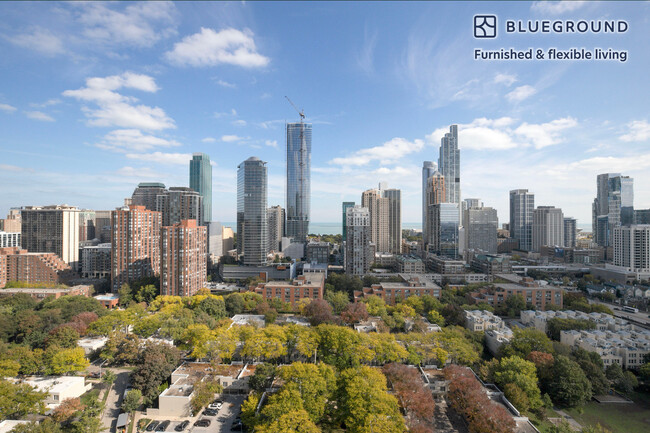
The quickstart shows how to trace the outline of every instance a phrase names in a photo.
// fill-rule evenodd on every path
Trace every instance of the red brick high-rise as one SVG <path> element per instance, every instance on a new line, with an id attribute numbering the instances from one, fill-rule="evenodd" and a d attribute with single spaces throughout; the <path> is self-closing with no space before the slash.
<path id="1" fill-rule="evenodd" d="M 119 208 L 111 212 L 111 286 L 113 292 L 117 292 L 122 285 L 144 277 L 158 275 L 160 268 L 160 244 L 161 212 L 147 210 L 144 206 L 131 205 L 127 208 Z"/>
<path id="2" fill-rule="evenodd" d="M 160 266 L 160 274 L 161 282 L 160 287 L 161 295 L 191 296 L 206 286 L 207 276 L 207 228 L 203 226 L 198 226 L 196 220 L 182 220 L 179 224 L 163 227 L 161 231 L 160 244 L 161 257 Z"/>

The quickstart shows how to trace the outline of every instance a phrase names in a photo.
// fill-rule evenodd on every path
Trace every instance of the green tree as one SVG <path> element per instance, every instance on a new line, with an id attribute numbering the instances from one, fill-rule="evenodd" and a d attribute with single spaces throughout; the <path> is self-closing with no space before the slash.
<path id="1" fill-rule="evenodd" d="M 433 309 L 428 312 L 427 317 L 430 323 L 435 324 L 436 324 L 442 327 L 445 325 L 445 321 L 443 316 L 436 310 Z"/>
<path id="2" fill-rule="evenodd" d="M 266 426 L 262 426 L 257 430 L 261 433 L 320 433 L 321 429 L 310 420 L 308 413 L 304 410 L 292 410 L 283 414 L 277 419 Z"/>
<path id="3" fill-rule="evenodd" d="M 327 377 L 330 377 L 334 375 L 333 367 L 324 364 L 320 366 L 298 362 L 281 368 L 280 375 L 285 382 L 284 389 L 298 391 L 305 410 L 314 423 L 318 423 L 324 415 L 327 402 L 332 399 L 332 390 L 328 385 Z"/>
<path id="4" fill-rule="evenodd" d="M 7 419 L 20 419 L 25 415 L 31 413 L 41 413 L 44 409 L 43 401 L 47 395 L 47 392 L 43 392 L 37 391 L 29 385 L 25 384 L 14 384 L 3 379 L 0 379 L 0 421 Z"/>
<path id="5" fill-rule="evenodd" d="M 201 301 L 197 307 L 197 311 L 202 311 L 208 314 L 218 320 L 226 317 L 226 307 L 225 302 L 222 297 L 218 296 L 220 297 L 210 295 Z"/>
<path id="6" fill-rule="evenodd" d="M 272 385 L 273 382 L 277 373 L 275 365 L 267 363 L 259 364 L 255 370 L 255 373 L 249 379 L 248 385 L 250 389 L 260 394 Z"/>
<path id="7" fill-rule="evenodd" d="M 499 362 L 493 374 L 496 384 L 505 389 L 507 384 L 513 384 L 526 394 L 529 404 L 532 409 L 536 409 L 542 406 L 541 394 L 537 382 L 536 369 L 535 364 L 516 356 L 502 358 Z"/>
<path id="8" fill-rule="evenodd" d="M 133 300 L 133 296 L 131 287 L 126 283 L 124 283 L 118 290 L 119 301 L 119 305 L 122 306 L 126 306 Z"/>
<path id="9" fill-rule="evenodd" d="M 526 308 L 526 301 L 522 295 L 515 295 L 507 297 L 505 304 L 508 312 L 508 316 L 512 317 L 516 317 L 519 315 L 520 311 Z"/>
<path id="10" fill-rule="evenodd" d="M 20 424 L 14 427 L 11 431 L 13 433 L 62 433 L 63 431 L 59 423 L 49 418 L 47 418 L 39 423 L 35 422 L 24 424 Z"/>
<path id="11" fill-rule="evenodd" d="M 580 406 L 586 402 L 591 398 L 592 394 L 591 384 L 578 364 L 574 361 L 563 355 L 558 355 L 555 360 L 552 370 L 552 376 L 548 386 L 550 395 L 554 402 L 560 405 L 570 407 Z"/>
<path id="12" fill-rule="evenodd" d="M 0 361 L 0 377 L 10 377 L 17 376 L 21 369 L 21 365 L 17 361 L 10 359 L 4 359 Z"/>
<path id="13" fill-rule="evenodd" d="M 159 386 L 167 379 L 178 364 L 180 360 L 180 353 L 178 349 L 164 344 L 156 344 L 148 343 L 139 355 L 138 364 L 136 368 L 131 375 L 131 381 L 135 389 L 139 389 L 142 393 L 144 405 L 150 404 L 157 399 Z"/>
<path id="14" fill-rule="evenodd" d="M 554 318 L 547 321 L 547 333 L 550 338 L 556 341 L 560 341 L 560 337 L 561 331 L 574 330 L 586 330 L 595 329 L 596 326 L 594 322 L 584 319 L 558 318 Z"/>
<path id="15" fill-rule="evenodd" d="M 553 354 L 553 345 L 549 338 L 542 332 L 532 328 L 524 328 L 526 329 L 515 328 L 513 331 L 513 337 L 509 344 L 503 346 L 501 350 L 501 356 L 511 356 L 516 355 L 525 359 L 533 351 L 549 353 Z"/>
<path id="16" fill-rule="evenodd" d="M 103 374 L 102 381 L 104 383 L 108 384 L 109 387 L 113 385 L 117 378 L 117 375 L 112 371 L 107 369 Z"/>
<path id="17" fill-rule="evenodd" d="M 72 348 L 77 347 L 77 341 L 79 340 L 80 336 L 78 332 L 70 326 L 64 325 L 56 328 L 50 331 L 48 338 L 46 340 L 46 346 L 57 346 L 63 348 Z"/>
<path id="18" fill-rule="evenodd" d="M 142 395 L 141 391 L 137 389 L 133 389 L 126 394 L 123 400 L 121 407 L 124 412 L 133 412 L 138 409 L 141 403 L 142 399 Z"/>
<path id="19" fill-rule="evenodd" d="M 227 313 L 231 316 L 238 314 L 240 314 L 244 311 L 245 305 L 243 296 L 239 293 L 232 293 L 225 298 L 225 306 Z"/>
<path id="20" fill-rule="evenodd" d="M 223 388 L 215 378 L 209 377 L 195 384 L 192 399 L 190 403 L 193 413 L 198 414 L 200 410 L 212 401 L 216 393 L 222 392 Z"/>
<path id="21" fill-rule="evenodd" d="M 521 412 L 527 412 L 530 408 L 530 402 L 526 393 L 518 386 L 514 383 L 507 383 L 504 388 L 504 393 L 507 399 Z"/>
<path id="22" fill-rule="evenodd" d="M 145 285 L 139 288 L 135 295 L 135 300 L 138 302 L 142 302 L 151 303 L 160 293 L 158 288 L 153 284 L 148 284 L 150 285 Z"/>
<path id="23" fill-rule="evenodd" d="M 82 371 L 86 369 L 89 365 L 89 362 L 86 358 L 83 348 L 77 347 L 72 349 L 61 349 L 55 348 L 56 352 L 52 357 L 49 369 L 54 375 L 61 375 L 73 372 Z"/>
<path id="24" fill-rule="evenodd" d="M 621 378 L 616 382 L 615 387 L 623 393 L 628 394 L 632 392 L 634 388 L 638 386 L 638 381 L 635 375 L 630 371 L 625 371 L 622 378 Z"/>
<path id="25" fill-rule="evenodd" d="M 324 298 L 332 307 L 335 314 L 340 315 L 347 305 L 350 303 L 348 293 L 343 291 L 337 291 L 331 290 L 326 292 Z"/>

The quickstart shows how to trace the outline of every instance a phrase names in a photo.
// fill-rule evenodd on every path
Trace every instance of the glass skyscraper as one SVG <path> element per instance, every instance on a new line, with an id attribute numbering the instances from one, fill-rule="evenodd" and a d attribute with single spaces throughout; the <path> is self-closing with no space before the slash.
<path id="1" fill-rule="evenodd" d="M 243 254 L 243 265 L 262 266 L 267 264 L 268 243 L 267 208 L 267 164 L 256 157 L 250 157 L 238 166 L 237 181 L 237 254 Z"/>
<path id="2" fill-rule="evenodd" d="M 286 200 L 286 236 L 301 242 L 306 241 L 309 228 L 310 212 L 310 200 L 311 196 L 310 189 L 311 148 L 312 134 L 312 125 L 302 122 L 297 123 L 288 123 L 286 127 L 287 149 Z"/>
<path id="3" fill-rule="evenodd" d="M 459 236 L 459 206 L 455 203 L 439 203 L 431 206 L 432 219 L 433 243 L 429 248 L 429 250 L 441 256 L 454 259 L 458 258 Z"/>
<path id="4" fill-rule="evenodd" d="M 458 125 L 450 125 L 450 132 L 445 134 L 441 141 L 438 165 L 438 169 L 445 178 L 445 202 L 452 203 L 460 203 L 460 152 L 458 146 Z"/>
<path id="5" fill-rule="evenodd" d="M 347 209 L 355 206 L 355 202 L 343 202 L 342 205 L 342 241 L 346 241 L 347 237 L 347 232 L 346 228 L 347 226 L 347 222 L 346 215 Z"/>
<path id="6" fill-rule="evenodd" d="M 527 189 L 510 190 L 510 220 L 509 224 L 510 232 L 510 237 L 519 240 L 519 249 L 526 251 L 532 251 L 532 233 L 534 202 L 534 193 L 529 193 Z"/>
<path id="7" fill-rule="evenodd" d="M 426 244 L 426 239 L 428 239 L 427 234 L 427 190 L 428 180 L 437 170 L 437 166 L 435 162 L 429 161 L 424 161 L 422 171 L 422 235 L 423 235 L 422 239 Z"/>
<path id="8" fill-rule="evenodd" d="M 212 221 L 212 170 L 209 155 L 202 153 L 194 153 L 191 161 L 190 162 L 190 188 L 198 192 L 202 199 L 202 221 L 200 221 L 200 225 L 206 225 L 206 222 Z"/>
<path id="9" fill-rule="evenodd" d="M 629 225 L 634 223 L 633 194 L 633 179 L 628 176 L 623 176 L 619 173 L 605 173 L 597 176 L 597 196 L 593 203 L 592 230 L 595 236 L 596 243 L 601 246 L 612 246 L 613 229 L 617 227 Z"/>

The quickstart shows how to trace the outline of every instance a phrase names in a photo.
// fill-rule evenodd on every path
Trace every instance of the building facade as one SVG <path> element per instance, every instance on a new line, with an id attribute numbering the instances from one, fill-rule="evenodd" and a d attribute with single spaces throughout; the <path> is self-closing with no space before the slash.
<path id="1" fill-rule="evenodd" d="M 267 200 L 267 168 L 265 162 L 256 157 L 250 157 L 238 166 L 237 183 L 237 251 L 239 255 L 243 255 L 243 264 L 251 266 L 263 266 L 267 264 L 268 243 Z"/>
<path id="2" fill-rule="evenodd" d="M 203 209 L 201 196 L 198 192 L 191 188 L 183 187 L 170 187 L 169 190 L 156 196 L 156 210 L 161 213 L 161 224 L 164 226 L 169 226 L 177 224 L 184 220 L 195 220 L 198 225 L 202 225 L 203 221 L 202 211 Z"/>
<path id="3" fill-rule="evenodd" d="M 460 204 L 460 199 L 461 195 L 460 188 L 460 152 L 458 146 L 458 125 L 450 125 L 450 131 L 442 137 L 441 142 L 438 164 L 438 168 L 444 177 L 445 181 L 445 202 Z"/>
<path id="4" fill-rule="evenodd" d="M 79 209 L 68 205 L 53 205 L 44 207 L 29 206 L 21 209 L 21 221 L 22 247 L 31 252 L 50 252 L 59 256 L 64 262 L 69 264 L 73 270 L 77 270 L 79 265 Z"/>
<path id="5" fill-rule="evenodd" d="M 432 244 L 434 239 L 433 230 L 432 211 L 431 206 L 437 204 L 445 202 L 446 194 L 445 180 L 443 175 L 438 171 L 434 171 L 434 173 L 427 179 L 425 197 L 425 214 L 423 230 L 423 241 L 425 249 Z"/>
<path id="6" fill-rule="evenodd" d="M 431 230 L 432 242 L 429 246 L 428 251 L 445 257 L 454 259 L 458 258 L 459 242 L 459 212 L 457 203 L 440 203 L 429 206 L 429 212 L 431 223 Z"/>
<path id="7" fill-rule="evenodd" d="M 614 257 L 613 264 L 638 274 L 650 275 L 650 225 L 633 225 L 614 228 Z"/>
<path id="8" fill-rule="evenodd" d="M 377 252 L 389 252 L 389 200 L 383 197 L 380 189 L 371 189 L 363 192 L 361 199 L 361 206 L 367 208 L 370 216 L 371 236 L 371 241 L 375 244 Z"/>
<path id="9" fill-rule="evenodd" d="M 347 209 L 355 206 L 355 202 L 343 202 L 342 205 L 342 240 L 344 243 L 347 237 L 347 233 L 346 229 L 347 225 L 346 215 Z"/>
<path id="10" fill-rule="evenodd" d="M 306 242 L 309 230 L 311 191 L 311 177 L 310 173 L 311 165 L 312 125 L 302 122 L 296 123 L 288 123 L 286 127 L 287 149 L 286 196 L 286 231 L 287 237 L 293 238 L 299 242 Z"/>
<path id="11" fill-rule="evenodd" d="M 388 201 L 388 251 L 393 254 L 400 254 L 402 251 L 402 235 L 401 196 L 401 190 L 397 189 L 386 189 L 382 191 L 384 196 Z"/>
<path id="12" fill-rule="evenodd" d="M 0 219 L 0 231 L 11 232 L 13 233 L 21 231 L 21 218 L 20 209 L 10 209 L 6 219 Z"/>
<path id="13" fill-rule="evenodd" d="M 201 220 L 198 225 L 205 225 L 212 220 L 212 168 L 209 155 L 202 153 L 194 153 L 190 162 L 189 174 L 190 180 L 190 188 L 197 192 L 201 197 Z"/>
<path id="14" fill-rule="evenodd" d="M 81 257 L 81 273 L 82 277 L 87 278 L 99 279 L 110 278 L 111 272 L 111 243 L 103 243 L 103 244 L 87 246 L 82 247 L 80 251 Z"/>
<path id="15" fill-rule="evenodd" d="M 539 253 L 541 246 L 553 246 L 564 247 L 564 217 L 561 209 L 550 206 L 539 206 L 533 213 L 533 233 L 532 242 L 533 240 L 532 250 Z"/>
<path id="16" fill-rule="evenodd" d="M 468 207 L 463 213 L 463 226 L 465 230 L 465 240 L 466 242 L 465 249 L 479 251 L 490 254 L 495 254 L 497 251 L 497 238 L 498 220 L 496 208 L 478 206 L 478 203 L 471 203 L 477 205 Z"/>
<path id="17" fill-rule="evenodd" d="M 577 222 L 575 218 L 569 217 L 564 217 L 564 246 L 567 247 L 572 248 L 577 246 Z"/>
<path id="18" fill-rule="evenodd" d="M 206 287 L 207 279 L 207 227 L 199 226 L 195 220 L 184 220 L 172 226 L 162 227 L 160 239 L 161 258 L 160 263 L 160 276 L 161 282 L 160 287 L 161 295 L 184 296 L 191 296 L 195 294 L 201 289 Z"/>
<path id="19" fill-rule="evenodd" d="M 532 231 L 534 204 L 534 193 L 529 193 L 527 189 L 510 190 L 510 221 L 509 225 L 510 233 L 510 237 L 518 241 L 519 249 L 526 251 L 532 251 Z"/>
<path id="20" fill-rule="evenodd" d="M 0 248 L 0 288 L 5 286 L 8 281 L 18 281 L 32 284 L 59 284 L 70 272 L 72 268 L 54 253 L 35 253 L 15 247 L 11 248 Z"/>
<path id="21" fill-rule="evenodd" d="M 10 232 L 0 231 L 0 248 L 21 247 L 21 232 Z"/>
<path id="22" fill-rule="evenodd" d="M 302 299 L 323 299 L 325 280 L 325 273 L 308 273 L 290 281 L 270 281 L 267 283 L 261 283 L 256 287 L 251 290 L 261 295 L 268 301 L 275 299 L 279 299 L 284 302 L 294 305 Z"/>
<path id="23" fill-rule="evenodd" d="M 427 226 L 426 222 L 427 206 L 427 196 L 428 180 L 437 170 L 437 164 L 432 161 L 424 161 L 422 171 L 422 220 L 421 218 L 422 226 L 422 230 L 423 240 L 427 239 Z"/>
<path id="24" fill-rule="evenodd" d="M 371 242 L 370 212 L 367 208 L 356 205 L 348 209 L 346 215 L 347 220 L 346 229 L 347 235 L 345 249 L 345 270 L 347 274 L 363 276 L 368 272 L 374 258 L 374 251 Z"/>
<path id="25" fill-rule="evenodd" d="M 285 235 L 285 211 L 280 205 L 270 207 L 267 211 L 268 229 L 268 239 L 269 237 L 268 245 L 269 251 L 279 251 L 282 240 Z"/>
<path id="26" fill-rule="evenodd" d="M 144 206 L 147 210 L 156 211 L 157 209 L 157 196 L 166 192 L 166 188 L 163 183 L 153 182 L 144 182 L 138 184 L 131 197 L 131 204 L 138 206 Z"/>
<path id="27" fill-rule="evenodd" d="M 605 173 L 597 176 L 597 195 L 593 203 L 592 210 L 592 230 L 594 234 L 594 240 L 599 245 L 605 247 L 612 245 L 613 234 L 614 228 L 624 225 L 628 225 L 633 223 L 634 218 L 633 199 L 634 201 L 633 186 L 633 179 L 628 176 L 623 176 L 619 173 Z"/>
<path id="28" fill-rule="evenodd" d="M 160 243 L 161 217 L 160 212 L 148 210 L 143 206 L 133 205 L 117 209 L 111 213 L 111 242 L 112 246 L 111 253 L 111 287 L 113 292 L 117 292 L 123 284 L 146 277 L 150 277 L 158 274 L 160 270 Z"/>

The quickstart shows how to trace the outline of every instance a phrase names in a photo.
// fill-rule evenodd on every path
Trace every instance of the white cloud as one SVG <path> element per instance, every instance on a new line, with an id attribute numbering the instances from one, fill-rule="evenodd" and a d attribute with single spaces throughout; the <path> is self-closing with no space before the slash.
<path id="1" fill-rule="evenodd" d="M 539 149 L 557 144 L 563 141 L 560 135 L 561 132 L 569 128 L 572 128 L 576 126 L 578 122 L 573 118 L 567 117 L 565 118 L 557 119 L 547 123 L 541 124 L 533 124 L 523 123 L 513 131 L 516 133 L 531 141 L 535 148 Z"/>
<path id="2" fill-rule="evenodd" d="M 113 4 L 92 2 L 84 4 L 78 9 L 79 13 L 77 19 L 83 26 L 83 37 L 96 43 L 102 43 L 112 45 L 122 44 L 140 47 L 151 47 L 161 39 L 176 33 L 175 26 L 176 6 L 171 2 L 144 2 L 132 3 L 121 11 L 116 10 L 119 6 L 113 8 Z"/>
<path id="3" fill-rule="evenodd" d="M 411 153 L 418 152 L 424 148 L 424 140 L 417 139 L 412 142 L 400 137 L 396 137 L 385 143 L 379 146 L 359 150 L 347 157 L 341 157 L 332 159 L 329 163 L 332 164 L 348 166 L 350 165 L 357 166 L 366 165 L 372 161 L 379 161 L 383 164 L 397 163 L 398 159 Z"/>
<path id="4" fill-rule="evenodd" d="M 260 96 L 260 99 L 266 99 L 271 98 L 272 95 L 270 93 L 266 92 L 264 93 Z"/>
<path id="5" fill-rule="evenodd" d="M 8 104 L 0 103 L 0 110 L 3 111 L 11 113 L 17 110 L 16 108 Z"/>
<path id="6" fill-rule="evenodd" d="M 265 145 L 270 147 L 277 148 L 278 144 L 277 140 L 266 140 L 265 143 Z"/>
<path id="7" fill-rule="evenodd" d="M 154 178 L 159 179 L 162 177 L 159 173 L 155 172 L 149 168 L 140 167 L 136 168 L 130 166 L 126 166 L 116 170 L 115 174 L 121 177 L 125 177 L 129 178 L 138 179 L 145 178 L 150 179 Z"/>
<path id="8" fill-rule="evenodd" d="M 499 73 L 497 74 L 496 74 L 494 79 L 494 83 L 500 84 L 501 83 L 506 84 L 504 85 L 509 86 L 511 85 L 517 81 L 517 79 L 516 75 L 512 75 L 503 73 Z"/>
<path id="9" fill-rule="evenodd" d="M 524 85 L 516 88 L 512 91 L 510 93 L 506 94 L 506 98 L 511 102 L 520 102 L 537 93 L 537 90 L 533 87 L 529 85 Z"/>
<path id="10" fill-rule="evenodd" d="M 220 79 L 218 81 L 217 79 L 217 84 L 218 84 L 223 87 L 230 88 L 235 88 L 237 87 L 236 84 L 231 83 Z"/>
<path id="11" fill-rule="evenodd" d="M 215 138 L 211 137 L 206 137 L 201 140 L 201 141 L 205 143 L 212 143 L 218 141 Z"/>
<path id="12" fill-rule="evenodd" d="M 197 67 L 210 66 L 216 66 L 222 64 L 229 64 L 249 68 L 264 67 L 269 63 L 270 59 L 258 53 L 254 39 L 254 34 L 249 30 L 242 31 L 231 28 L 222 30 L 218 32 L 208 28 L 201 28 L 201 32 L 185 37 L 181 42 L 177 42 L 172 50 L 165 53 L 165 58 L 172 63 L 182 66 L 193 66 Z"/>
<path id="13" fill-rule="evenodd" d="M 25 114 L 28 118 L 36 120 L 50 122 L 54 122 L 55 120 L 54 118 L 45 113 L 38 111 L 25 111 Z"/>
<path id="14" fill-rule="evenodd" d="M 32 32 L 20 34 L 10 38 L 8 40 L 21 47 L 31 49 L 40 53 L 46 56 L 51 57 L 65 52 L 61 39 L 48 30 L 39 28 L 35 28 Z"/>
<path id="15" fill-rule="evenodd" d="M 641 141 L 647 141 L 650 137 L 650 123 L 644 120 L 636 120 L 627 124 L 630 131 L 626 134 L 619 137 L 619 139 L 626 142 Z"/>
<path id="16" fill-rule="evenodd" d="M 376 45 L 378 35 L 376 31 L 372 32 L 371 33 L 367 27 L 364 30 L 364 36 L 363 45 L 360 51 L 357 55 L 357 63 L 359 66 L 366 74 L 371 75 L 374 70 L 374 53 Z"/>
<path id="17" fill-rule="evenodd" d="M 64 96 L 71 97 L 83 101 L 95 104 L 99 107 L 94 109 L 86 106 L 81 108 L 89 119 L 87 125 L 109 127 L 113 126 L 151 130 L 161 130 L 175 127 L 174 121 L 166 115 L 162 108 L 143 105 L 133 105 L 138 101 L 135 97 L 123 95 L 115 91 L 124 88 L 128 88 L 153 93 L 159 89 L 152 77 L 145 75 L 128 72 L 119 75 L 104 77 L 95 77 L 86 79 L 86 87 L 75 90 L 67 90 L 63 92 Z"/>
<path id="18" fill-rule="evenodd" d="M 244 139 L 244 137 L 240 137 L 236 135 L 224 135 L 221 137 L 221 141 L 226 142 L 233 142 L 240 141 Z"/>
<path id="19" fill-rule="evenodd" d="M 126 154 L 126 157 L 130 159 L 166 164 L 181 165 L 188 165 L 190 160 L 192 159 L 192 154 L 188 153 L 174 153 L 152 152 L 154 153 L 138 154 Z"/>
<path id="20" fill-rule="evenodd" d="M 583 7 L 587 3 L 584 1 L 575 1 L 573 0 L 569 1 L 566 0 L 562 1 L 538 1 L 534 2 L 531 6 L 531 10 L 536 11 L 542 13 L 554 15 L 562 14 L 566 12 L 572 12 L 579 9 Z"/>
<path id="21" fill-rule="evenodd" d="M 239 119 L 231 122 L 232 125 L 242 127 L 247 125 L 247 123 L 245 120 Z"/>
<path id="22" fill-rule="evenodd" d="M 144 152 L 159 147 L 169 147 L 180 146 L 179 142 L 149 135 L 142 134 L 141 130 L 135 129 L 121 129 L 112 131 L 104 136 L 102 142 L 96 144 L 97 147 L 108 150 L 112 150 L 122 152 Z"/>
<path id="23" fill-rule="evenodd" d="M 31 103 L 30 106 L 38 108 L 47 108 L 45 107 L 56 105 L 61 103 L 62 101 L 59 99 L 50 99 L 42 103 Z"/>

